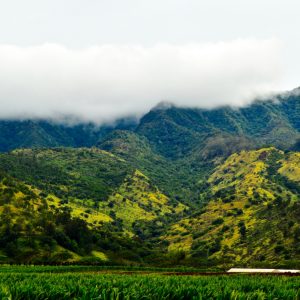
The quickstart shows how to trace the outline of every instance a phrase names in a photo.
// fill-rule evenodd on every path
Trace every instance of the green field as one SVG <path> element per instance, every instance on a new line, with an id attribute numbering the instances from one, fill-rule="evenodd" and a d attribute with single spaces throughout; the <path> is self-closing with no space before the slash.
<path id="1" fill-rule="evenodd" d="M 37 267 L 36 270 L 45 271 L 40 273 L 32 272 L 33 267 L 1 267 L 0 272 L 0 299 L 21 300 L 21 299 L 40 300 L 45 299 L 50 300 L 65 299 L 89 300 L 96 299 L 110 300 L 141 299 L 154 299 L 158 300 L 165 299 L 233 299 L 287 299 L 297 299 L 300 285 L 300 277 L 262 276 L 233 275 L 229 276 L 224 275 L 204 276 L 169 276 L 152 273 L 146 274 L 130 274 L 122 272 L 118 273 L 114 270 L 97 271 L 95 268 L 77 267 L 72 270 L 68 267 Z M 50 269 L 54 272 L 49 273 Z"/>

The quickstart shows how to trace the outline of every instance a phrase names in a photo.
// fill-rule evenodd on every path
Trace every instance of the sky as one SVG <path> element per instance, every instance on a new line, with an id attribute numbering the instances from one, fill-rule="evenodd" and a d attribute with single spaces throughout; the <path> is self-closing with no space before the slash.
<path id="1" fill-rule="evenodd" d="M 224 104 L 238 107 L 247 105 L 256 98 L 270 97 L 275 92 L 289 90 L 300 86 L 300 41 L 298 37 L 300 1 L 290 0 L 212 0 L 208 1 L 182 0 L 109 0 L 59 0 L 44 1 L 28 0 L 1 0 L 0 13 L 0 118 L 50 118 L 58 120 L 66 116 L 74 116 L 83 121 L 91 121 L 99 124 L 130 115 L 141 116 L 161 101 L 169 101 L 184 107 L 213 108 Z"/>

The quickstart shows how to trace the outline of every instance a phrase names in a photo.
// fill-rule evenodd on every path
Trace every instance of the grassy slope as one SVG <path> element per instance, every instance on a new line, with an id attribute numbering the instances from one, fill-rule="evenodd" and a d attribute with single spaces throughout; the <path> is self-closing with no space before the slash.
<path id="1" fill-rule="evenodd" d="M 18 245 L 20 253 L 17 257 L 18 260 L 24 261 L 28 261 L 28 258 L 35 258 L 45 256 L 47 253 L 44 248 L 40 246 L 40 242 L 35 239 L 42 233 L 41 227 L 39 227 L 39 223 L 43 221 L 45 214 L 51 213 L 47 208 L 47 203 L 35 193 L 39 191 L 37 190 L 17 182 L 10 180 L 9 185 L 6 185 L 6 179 L 5 175 L 1 174 L 0 191 L 0 219 L 1 217 L 0 228 L 0 232 L 7 231 L 9 227 L 12 235 L 21 235 L 22 237 Z M 57 244 L 52 250 L 52 255 L 54 255 L 67 250 Z M 68 251 L 73 257 L 68 261 L 78 260 L 82 257 L 70 250 Z M 1 239 L 1 248 L 11 241 L 6 239 L 3 245 Z M 34 240 L 31 243 L 36 243 L 34 250 L 29 240 Z M 2 254 L 5 254 L 2 248 L 1 250 Z M 31 239 L 33 235 L 35 238 Z M 7 192 L 9 189 L 10 193 Z"/>
<path id="2" fill-rule="evenodd" d="M 90 224 L 90 230 L 80 220 L 69 218 L 68 214 L 62 213 L 48 206 L 48 204 L 53 205 L 53 201 L 49 202 L 38 188 L 26 185 L 19 181 L 5 174 L 0 173 L 0 254 L 8 256 L 7 260 L 13 260 L 18 262 L 49 261 L 47 262 L 75 261 L 80 260 L 84 256 L 89 256 L 84 258 L 90 260 L 92 255 L 96 259 L 117 261 L 120 263 L 126 263 L 141 262 L 141 257 L 149 255 L 153 252 L 146 246 L 141 244 L 130 238 L 126 231 L 122 233 L 111 233 L 109 229 L 97 224 Z M 160 195 L 162 201 L 164 200 L 162 195 Z M 82 241 L 83 237 L 87 241 Z M 3 255 L 0 260 L 3 261 Z M 55 197 L 51 195 L 47 197 Z M 76 214 L 71 214 L 76 217 Z"/>
<path id="3" fill-rule="evenodd" d="M 285 153 L 272 148 L 255 151 L 243 152 L 230 156 L 225 162 L 217 168 L 208 181 L 213 185 L 212 190 L 215 195 L 214 200 L 209 203 L 205 210 L 194 213 L 195 217 L 185 219 L 171 228 L 165 238 L 171 242 L 170 249 L 179 248 L 191 249 L 194 255 L 206 256 L 229 259 L 236 262 L 248 262 L 261 260 L 276 261 L 283 259 L 300 258 L 299 247 L 299 237 L 300 225 L 298 192 L 291 183 L 300 183 L 300 153 Z M 246 230 L 244 237 L 241 233 L 242 221 Z M 221 219 L 220 224 L 213 224 L 216 219 Z M 277 254 L 274 247 L 277 247 Z"/>
<path id="4" fill-rule="evenodd" d="M 72 196 L 72 190 L 67 186 L 59 185 L 60 189 L 70 193 L 70 195 L 62 198 L 69 201 L 62 204 L 61 198 L 57 197 L 50 193 L 47 198 L 49 204 L 60 209 L 71 208 L 71 214 L 74 216 L 79 216 L 86 219 L 89 224 L 96 224 L 112 221 L 111 212 L 115 213 L 117 218 L 121 218 L 124 222 L 125 227 L 130 231 L 131 222 L 142 219 L 151 220 L 157 216 L 166 213 L 179 213 L 186 207 L 182 205 L 178 206 L 174 209 L 167 205 L 168 198 L 149 182 L 149 179 L 122 159 L 117 157 L 112 154 L 96 148 L 82 148 L 78 149 L 62 148 L 57 149 L 33 150 L 25 150 L 28 155 L 35 154 L 37 158 L 41 160 L 45 163 L 58 166 L 75 177 L 80 178 L 80 181 L 98 184 L 109 187 L 111 191 L 108 199 L 98 202 L 88 198 L 80 199 Z M 99 204 L 99 208 L 95 208 L 95 202 Z"/>

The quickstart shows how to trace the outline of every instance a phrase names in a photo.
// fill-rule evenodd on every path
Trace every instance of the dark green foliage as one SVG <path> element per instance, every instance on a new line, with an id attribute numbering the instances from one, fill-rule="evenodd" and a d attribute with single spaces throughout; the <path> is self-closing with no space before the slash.
<path id="1" fill-rule="evenodd" d="M 169 205 L 175 205 L 179 202 L 186 204 L 193 207 L 198 207 L 207 203 L 210 199 L 209 186 L 211 185 L 205 182 L 199 184 L 199 181 L 209 174 L 213 168 L 213 164 L 209 162 L 203 162 L 187 160 L 172 162 L 159 153 L 152 143 L 144 137 L 133 132 L 116 130 L 102 139 L 97 143 L 97 147 L 110 152 L 124 159 L 133 165 L 137 167 L 137 169 L 150 178 L 150 188 L 155 189 L 155 185 L 167 196 L 171 198 Z"/>
<path id="2" fill-rule="evenodd" d="M 246 226 L 244 225 L 239 228 L 239 232 L 244 239 L 246 236 L 246 231 L 247 233 Z"/>
<path id="3" fill-rule="evenodd" d="M 95 199 L 107 200 L 111 192 L 110 188 L 99 184 L 101 183 L 84 181 L 73 176 L 66 172 L 61 166 L 48 164 L 36 157 L 37 151 L 27 155 L 20 152 L 20 154 L 12 154 L 0 153 L 0 169 L 23 181 L 30 185 L 34 185 L 41 189 L 53 194 L 60 198 L 64 197 L 74 196 L 80 199 L 88 198 Z M 68 187 L 67 191 L 60 188 L 60 184 Z M 40 196 L 45 196 L 46 192 L 45 192 Z"/>
<path id="4" fill-rule="evenodd" d="M 212 225 L 219 225 L 224 223 L 224 219 L 223 218 L 219 218 L 217 219 L 213 221 L 212 220 Z"/>
<path id="5" fill-rule="evenodd" d="M 275 249 L 275 253 L 280 253 L 281 252 L 286 248 L 282 245 L 277 245 L 276 247 L 275 245 L 274 251 Z"/>
<path id="6" fill-rule="evenodd" d="M 230 228 L 230 226 L 226 225 L 224 225 L 221 230 L 223 232 L 225 232 L 229 230 Z"/>
<path id="7" fill-rule="evenodd" d="M 219 243 L 213 243 L 209 249 L 209 255 L 211 255 L 221 250 L 221 244 Z"/>
<path id="8" fill-rule="evenodd" d="M 99 139 L 116 129 L 133 130 L 137 124 L 137 120 L 133 118 L 128 118 L 115 121 L 115 125 L 105 125 L 98 127 L 93 124 L 80 124 L 72 126 L 68 126 L 56 124 L 57 123 L 42 120 L 14 121 L 0 121 L 0 152 L 5 152 L 11 149 L 46 147 L 66 146 L 67 147 L 93 147 Z"/>
<path id="9" fill-rule="evenodd" d="M 237 209 L 236 212 L 237 215 L 242 215 L 243 214 L 243 210 L 241 209 Z"/>

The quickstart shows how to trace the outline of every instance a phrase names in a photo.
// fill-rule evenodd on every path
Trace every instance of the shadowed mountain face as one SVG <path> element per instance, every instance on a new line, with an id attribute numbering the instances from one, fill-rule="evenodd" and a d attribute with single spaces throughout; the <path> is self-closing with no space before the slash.
<path id="1" fill-rule="evenodd" d="M 166 105 L 160 104 L 154 108 L 139 121 L 133 118 L 127 118 L 116 121 L 113 125 L 104 125 L 96 128 L 93 124 L 79 124 L 72 126 L 59 125 L 46 120 L 10 121 L 0 121 L 0 152 L 21 148 L 51 147 L 58 146 L 83 147 L 92 147 L 102 138 L 116 129 L 132 131 L 138 135 L 146 137 L 152 148 L 156 153 L 173 160 L 199 153 L 202 157 L 207 158 L 207 152 L 214 152 L 218 155 L 229 155 L 241 149 L 253 148 L 254 145 L 259 145 L 270 143 L 282 149 L 289 147 L 300 135 L 300 96 L 294 93 L 287 97 L 278 97 L 279 102 L 265 101 L 257 101 L 248 107 L 235 109 L 228 107 L 221 107 L 217 109 L 210 110 L 183 108 L 176 107 L 171 104 Z M 220 144 L 226 144 L 223 151 L 212 145 L 212 139 Z"/>
<path id="2" fill-rule="evenodd" d="M 116 129 L 131 130 L 135 128 L 137 124 L 136 119 L 124 119 L 115 122 L 115 124 L 109 125 L 105 125 L 98 127 L 92 124 L 79 124 L 72 126 L 60 125 L 50 121 L 42 120 L 12 121 L 4 120 L 0 121 L 0 152 L 5 152 L 9 150 L 24 148 L 54 147 L 58 146 L 73 147 L 77 148 L 80 147 L 93 147 L 97 141 L 109 133 Z"/>
<path id="3" fill-rule="evenodd" d="M 280 99 L 281 105 L 270 101 L 257 101 L 248 107 L 236 109 L 225 107 L 212 110 L 192 109 L 177 108 L 175 107 L 154 109 L 142 118 L 135 132 L 146 137 L 155 147 L 160 154 L 171 159 L 175 159 L 186 156 L 200 151 L 213 139 L 231 139 L 235 145 L 240 144 L 231 137 L 245 138 L 239 141 L 245 145 L 245 139 L 252 145 L 260 145 L 268 143 L 273 144 L 280 148 L 286 148 L 293 144 L 300 135 L 300 123 L 299 119 L 300 113 L 300 98 L 297 96 L 291 96 L 284 99 Z M 227 155 L 235 152 L 234 150 L 230 153 L 222 153 Z"/>

